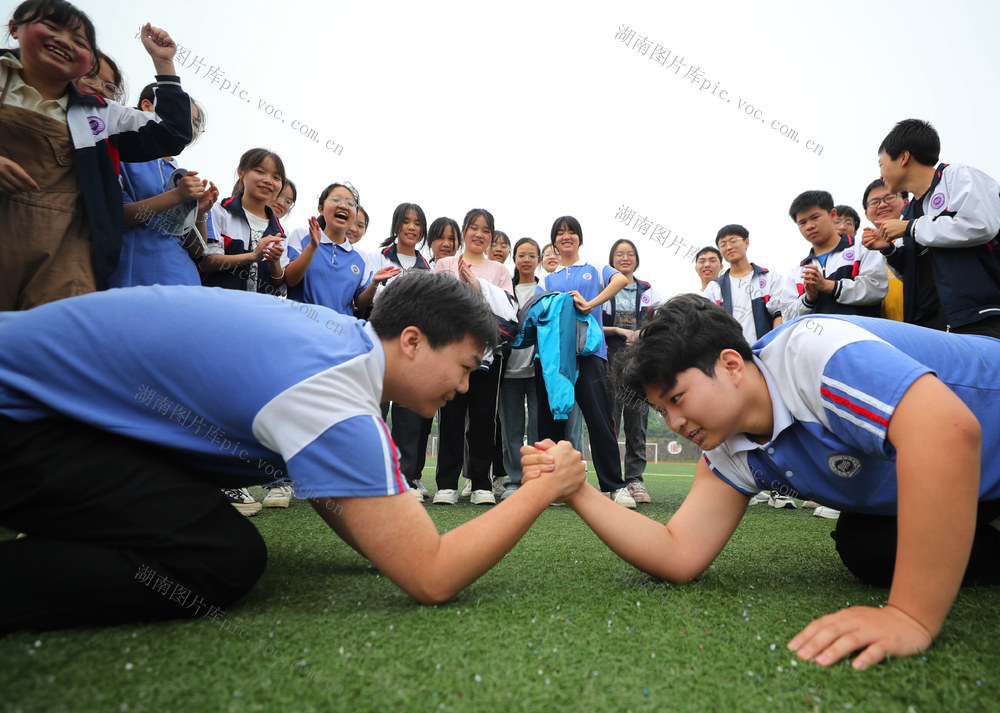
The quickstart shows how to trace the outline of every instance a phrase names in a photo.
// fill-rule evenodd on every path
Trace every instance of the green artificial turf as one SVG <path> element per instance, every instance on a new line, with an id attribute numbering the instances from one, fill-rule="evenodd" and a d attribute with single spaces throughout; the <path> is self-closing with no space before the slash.
<path id="1" fill-rule="evenodd" d="M 653 580 L 613 556 L 569 508 L 549 508 L 508 556 L 447 606 L 420 607 L 334 536 L 304 501 L 295 501 L 288 510 L 265 510 L 253 520 L 269 544 L 270 560 L 264 576 L 249 596 L 227 612 L 225 629 L 207 619 L 42 633 L 20 633 L 0 638 L 0 711 L 158 711 L 582 711 L 912 711 L 1000 711 L 999 587 L 964 589 L 934 646 L 923 656 L 891 660 L 860 674 L 842 663 L 830 669 L 796 661 L 784 644 L 814 617 L 853 604 L 880 605 L 888 592 L 858 584 L 839 562 L 829 535 L 835 523 L 811 516 L 811 510 L 777 511 L 764 505 L 751 508 L 727 548 L 707 572 L 692 584 L 670 585 Z M 690 469 L 652 465 L 646 483 L 654 502 L 640 510 L 663 522 L 679 506 L 691 479 L 653 474 Z M 426 506 L 441 531 L 452 529 L 482 510 L 465 502 L 453 507 Z"/>

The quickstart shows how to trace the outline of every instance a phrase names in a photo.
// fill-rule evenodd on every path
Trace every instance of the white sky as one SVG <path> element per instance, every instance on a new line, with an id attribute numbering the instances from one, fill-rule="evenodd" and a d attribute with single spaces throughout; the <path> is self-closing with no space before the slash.
<path id="1" fill-rule="evenodd" d="M 485 5 L 468 2 L 208 2 L 197 0 L 114 2 L 79 0 L 97 26 L 100 47 L 119 62 L 127 77 L 131 105 L 153 69 L 134 32 L 147 20 L 163 28 L 205 66 L 177 68 L 187 91 L 207 109 L 207 133 L 178 159 L 181 165 L 213 180 L 229 196 L 238 159 L 245 149 L 264 145 L 280 155 L 300 194 L 285 229 L 304 225 L 322 188 L 336 179 L 354 182 L 372 219 L 362 247 L 372 248 L 388 234 L 392 210 L 400 202 L 418 202 L 430 221 L 444 214 L 460 221 L 470 207 L 487 207 L 512 240 L 528 235 L 545 244 L 555 216 L 574 214 L 584 226 L 583 257 L 602 265 L 614 240 L 625 237 L 637 242 L 642 264 L 637 274 L 667 296 L 699 285 L 685 248 L 712 244 L 719 226 L 739 222 L 751 231 L 750 259 L 784 273 L 809 249 L 786 212 L 793 198 L 802 190 L 821 188 L 860 212 L 863 187 L 877 175 L 876 148 L 897 120 L 914 117 L 930 120 L 942 136 L 942 161 L 970 164 L 1000 178 L 1000 146 L 994 129 L 1000 106 L 994 72 L 1000 65 L 1000 4 L 989 2 L 729 2 L 507 2 Z M 680 256 L 614 219 L 623 204 L 682 238 Z M 614 38 L 622 24 L 653 43 L 645 57 Z M 658 43 L 686 62 L 679 74 L 649 59 Z M 205 77 L 212 66 L 247 98 L 242 101 Z M 773 119 L 797 131 L 799 144 L 770 129 Z M 316 131 L 318 144 L 291 129 L 293 119 Z M 683 75 L 694 66 L 704 73 L 697 85 Z M 17 3 L 1 0 L 5 22 Z M 323 148 L 326 142 L 343 146 L 341 156 Z M 823 147 L 820 156 L 806 148 L 810 139 Z M 283 114 L 278 121 L 264 111 L 269 104 Z M 761 112 L 754 119 L 741 101 Z"/>

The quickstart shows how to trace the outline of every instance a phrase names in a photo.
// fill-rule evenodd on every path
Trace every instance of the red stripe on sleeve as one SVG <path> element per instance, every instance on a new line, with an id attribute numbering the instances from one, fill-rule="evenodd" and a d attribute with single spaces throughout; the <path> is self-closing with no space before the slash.
<path id="1" fill-rule="evenodd" d="M 821 387 L 821 394 L 838 404 L 845 406 L 852 411 L 870 420 L 883 426 L 887 427 L 889 422 L 886 418 L 850 401 L 845 397 L 834 394 L 825 387 Z"/>

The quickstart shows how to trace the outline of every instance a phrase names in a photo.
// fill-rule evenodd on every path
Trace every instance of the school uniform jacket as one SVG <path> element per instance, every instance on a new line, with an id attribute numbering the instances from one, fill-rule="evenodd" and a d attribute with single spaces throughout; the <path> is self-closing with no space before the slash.
<path id="1" fill-rule="evenodd" d="M 752 271 L 752 283 L 758 283 L 758 296 L 751 299 L 751 308 L 756 334 L 758 339 L 773 329 L 773 319 L 781 314 L 780 295 L 774 301 L 780 304 L 772 304 L 772 295 L 780 283 L 780 277 L 766 269 L 751 263 Z M 733 315 L 732 283 L 730 275 L 731 269 L 727 269 L 721 276 L 708 285 L 703 295 L 723 306 L 729 314 Z"/>
<path id="2" fill-rule="evenodd" d="M 67 124 L 75 151 L 74 156 L 86 215 L 91 227 L 94 266 L 98 290 L 108 289 L 110 277 L 118 263 L 121 251 L 123 227 L 122 210 L 122 192 L 120 177 L 120 161 L 142 162 L 180 154 L 192 138 L 190 99 L 181 87 L 179 77 L 172 75 L 156 75 L 157 85 L 154 91 L 154 114 L 127 107 L 93 94 L 82 94 L 70 83 L 67 105 Z"/>
<path id="3" fill-rule="evenodd" d="M 888 292 L 888 275 L 883 257 L 876 251 L 870 251 L 846 234 L 841 234 L 839 243 L 831 252 L 827 253 L 825 266 L 817 259 L 814 248 L 800 263 L 800 269 L 795 281 L 788 280 L 782 300 L 782 314 L 785 321 L 806 314 L 855 314 L 879 318 L 881 301 Z M 810 265 L 818 267 L 826 278 L 836 283 L 832 293 L 819 292 L 814 303 L 807 300 L 801 269 Z"/>
<path id="4" fill-rule="evenodd" d="M 936 170 L 930 187 L 920 201 L 914 200 L 907 205 L 902 216 L 907 222 L 906 235 L 894 242 L 895 250 L 887 256 L 888 263 L 903 276 L 904 298 L 904 321 L 912 321 L 918 287 L 916 281 L 918 254 L 929 250 L 939 300 L 949 327 L 965 326 L 988 317 L 1000 316 L 1000 263 L 996 252 L 1000 247 L 1000 184 L 985 173 L 969 166 L 941 163 Z"/>
<path id="5" fill-rule="evenodd" d="M 250 252 L 251 229 L 242 205 L 242 193 L 229 197 L 213 206 L 211 215 L 217 240 L 209 242 L 209 254 L 239 255 Z M 249 264 L 233 270 L 225 270 L 205 275 L 203 285 L 246 290 L 249 273 Z M 257 292 L 271 293 L 275 290 L 270 286 L 268 260 L 262 260 L 257 263 Z M 262 236 L 278 235 L 285 236 L 284 232 L 270 208 L 265 205 L 265 210 L 269 223 Z"/>
<path id="6" fill-rule="evenodd" d="M 634 278 L 636 286 L 636 320 L 637 328 L 641 328 L 650 312 L 660 301 L 659 295 L 652 288 L 650 283 Z M 603 319 L 603 325 L 607 327 L 614 326 L 616 305 L 616 299 L 612 298 L 604 304 Z"/>

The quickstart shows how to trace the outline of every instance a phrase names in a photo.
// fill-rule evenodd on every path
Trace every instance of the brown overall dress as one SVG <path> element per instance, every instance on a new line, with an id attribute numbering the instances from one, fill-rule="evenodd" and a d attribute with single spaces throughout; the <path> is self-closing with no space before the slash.
<path id="1" fill-rule="evenodd" d="M 74 149 L 67 125 L 45 115 L 26 109 L 4 105 L 14 70 L 10 70 L 0 98 L 0 155 L 17 163 L 38 184 L 40 189 L 0 195 L 0 310 L 23 310 L 62 298 L 97 291 L 92 256 L 91 230 L 84 208 L 74 157 Z"/>

